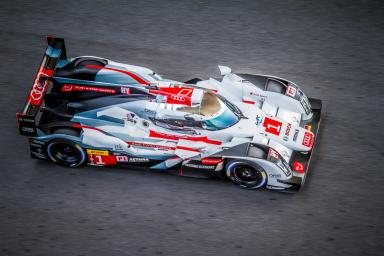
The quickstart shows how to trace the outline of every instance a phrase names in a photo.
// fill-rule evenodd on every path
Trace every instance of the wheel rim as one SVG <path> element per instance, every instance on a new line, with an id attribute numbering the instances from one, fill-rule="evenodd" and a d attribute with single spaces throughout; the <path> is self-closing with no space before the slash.
<path id="1" fill-rule="evenodd" d="M 85 156 L 82 149 L 81 150 L 80 146 L 64 142 L 57 142 L 49 144 L 49 145 L 47 149 L 48 154 L 52 161 L 62 165 L 73 167 L 80 165 L 84 160 Z"/>
<path id="2" fill-rule="evenodd" d="M 236 166 L 235 165 L 233 172 L 235 178 L 242 183 L 251 184 L 257 184 L 260 180 L 261 176 L 259 171 L 252 167 L 248 165 L 244 165 L 240 164 Z"/>
<path id="3" fill-rule="evenodd" d="M 242 181 L 247 182 L 254 182 L 258 180 L 260 175 L 259 172 L 250 166 L 246 165 L 237 165 L 234 169 L 234 173 L 235 177 Z"/>
<path id="4" fill-rule="evenodd" d="M 265 172 L 259 169 L 255 166 L 253 166 L 249 164 L 241 162 L 232 162 L 227 168 L 227 175 L 232 181 L 233 182 L 241 186 L 242 187 L 250 189 L 254 189 L 263 187 L 266 183 L 267 182 L 267 178 Z"/>

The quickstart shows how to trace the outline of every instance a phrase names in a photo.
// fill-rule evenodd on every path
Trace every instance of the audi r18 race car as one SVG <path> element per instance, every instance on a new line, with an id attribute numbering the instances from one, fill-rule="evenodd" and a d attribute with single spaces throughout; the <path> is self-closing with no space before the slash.
<path id="1" fill-rule="evenodd" d="M 300 88 L 292 82 L 273 76 L 233 73 L 229 67 L 219 66 L 221 78 L 203 80 L 196 78 L 183 83 L 163 78 L 148 68 L 124 64 L 93 56 L 84 56 L 68 59 L 64 42 L 61 38 L 47 37 L 48 45 L 24 108 L 17 116 L 17 120 L 20 134 L 29 137 L 30 150 L 32 158 L 47 159 L 66 167 L 77 167 L 84 164 L 100 166 L 115 165 L 142 166 L 183 176 L 202 177 L 217 177 L 227 179 L 240 186 L 247 189 L 266 188 L 282 191 L 298 191 L 304 183 L 320 123 L 322 104 L 320 100 L 308 98 Z"/>

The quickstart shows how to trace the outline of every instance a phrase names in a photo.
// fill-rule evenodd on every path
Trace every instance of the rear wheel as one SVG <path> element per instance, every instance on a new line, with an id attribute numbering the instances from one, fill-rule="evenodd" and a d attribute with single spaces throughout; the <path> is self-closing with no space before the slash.
<path id="1" fill-rule="evenodd" d="M 46 149 L 48 157 L 50 158 L 50 160 L 58 164 L 68 167 L 75 167 L 79 166 L 84 163 L 86 159 L 86 155 L 84 150 L 77 144 L 69 140 L 63 139 L 56 139 L 49 142 Z"/>
<path id="2" fill-rule="evenodd" d="M 243 160 L 232 160 L 227 163 L 226 170 L 226 174 L 229 179 L 234 183 L 244 188 L 250 189 L 254 189 L 261 188 L 265 186 L 267 182 L 267 175 L 265 171 L 254 163 L 249 161 Z"/>
<path id="3" fill-rule="evenodd" d="M 50 160 L 60 165 L 68 167 L 78 167 L 86 161 L 86 154 L 84 149 L 80 145 L 73 141 L 69 139 L 59 138 L 61 139 L 54 139 L 48 142 L 46 148 L 46 152 Z M 79 137 L 80 133 L 78 130 L 69 128 L 58 128 L 53 131 L 52 134 L 58 134 L 67 135 L 75 137 Z"/>

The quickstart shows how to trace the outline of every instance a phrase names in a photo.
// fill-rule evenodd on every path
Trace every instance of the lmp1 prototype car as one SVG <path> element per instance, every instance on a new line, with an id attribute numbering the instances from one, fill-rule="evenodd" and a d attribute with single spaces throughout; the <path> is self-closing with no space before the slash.
<path id="1" fill-rule="evenodd" d="M 77 167 L 84 164 L 100 166 L 116 165 L 142 166 L 183 176 L 202 177 L 217 177 L 227 179 L 241 187 L 250 189 L 267 188 L 282 191 L 298 191 L 304 183 L 320 122 L 322 103 L 317 99 L 308 99 L 301 89 L 294 83 L 277 77 L 234 73 L 228 67 L 220 66 L 221 78 L 202 80 L 197 78 L 184 82 L 165 79 L 148 68 L 119 63 L 99 57 L 85 56 L 68 59 L 63 38 L 47 37 L 48 46 L 22 112 L 17 113 L 19 132 L 29 138 L 30 150 L 32 158 L 47 159 L 66 167 Z"/>

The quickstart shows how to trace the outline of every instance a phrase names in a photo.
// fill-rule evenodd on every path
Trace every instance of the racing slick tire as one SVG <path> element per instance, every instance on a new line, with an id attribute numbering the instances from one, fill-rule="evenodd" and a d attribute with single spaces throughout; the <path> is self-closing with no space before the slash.
<path id="1" fill-rule="evenodd" d="M 84 149 L 80 145 L 73 141 L 69 139 L 59 138 L 61 139 L 54 139 L 48 142 L 46 146 L 46 153 L 50 160 L 53 162 L 66 167 L 73 167 L 71 168 L 77 167 L 83 164 L 86 160 L 86 153 Z M 56 130 L 52 133 L 57 134 L 61 134 L 73 136 L 77 137 L 78 133 L 76 130 L 72 129 L 61 128 Z"/>
<path id="2" fill-rule="evenodd" d="M 244 160 L 231 160 L 227 163 L 225 171 L 226 175 L 234 184 L 238 185 L 243 188 L 250 189 L 257 189 L 265 187 L 267 183 L 267 175 L 265 171 L 261 167 L 254 163 L 250 161 Z"/>

